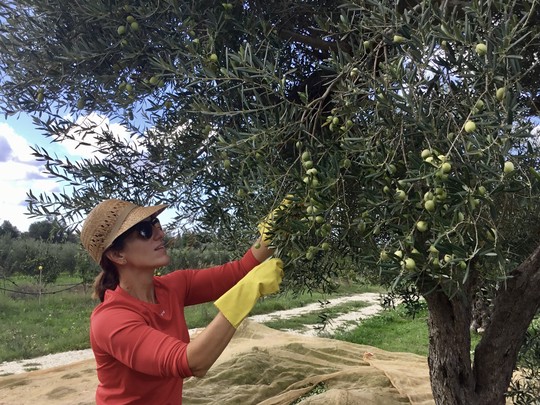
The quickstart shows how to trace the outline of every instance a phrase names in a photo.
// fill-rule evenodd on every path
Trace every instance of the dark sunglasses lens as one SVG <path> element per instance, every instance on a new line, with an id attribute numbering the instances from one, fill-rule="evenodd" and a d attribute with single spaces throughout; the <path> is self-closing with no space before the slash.
<path id="1" fill-rule="evenodd" d="M 148 240 L 152 238 L 153 230 L 153 225 L 151 221 L 143 221 L 145 222 L 140 222 L 137 226 L 137 230 L 139 233 L 141 237 Z"/>

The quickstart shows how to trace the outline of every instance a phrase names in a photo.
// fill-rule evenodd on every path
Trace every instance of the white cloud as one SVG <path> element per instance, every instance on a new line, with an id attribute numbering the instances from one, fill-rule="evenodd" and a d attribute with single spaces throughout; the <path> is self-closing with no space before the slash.
<path id="1" fill-rule="evenodd" d="M 26 201 L 26 194 L 31 188 L 35 193 L 50 192 L 59 188 L 58 182 L 44 174 L 41 162 L 36 162 L 29 144 L 25 138 L 17 134 L 14 129 L 6 123 L 0 123 L 0 223 L 7 220 L 21 231 L 26 231 L 30 224 L 40 219 L 30 218 L 27 214 Z"/>
<path id="2" fill-rule="evenodd" d="M 54 151 L 60 158 L 67 156 L 73 162 L 82 157 L 92 156 L 96 153 L 97 145 L 96 134 L 106 130 L 111 130 L 120 141 L 135 143 L 140 148 L 135 138 L 131 139 L 128 130 L 120 124 L 110 122 L 108 118 L 93 113 L 87 116 L 79 117 L 75 122 L 83 127 L 94 129 L 90 132 L 80 133 L 72 132 L 71 134 L 75 139 L 83 141 L 89 145 L 79 145 L 77 141 L 66 140 L 52 145 L 46 138 L 36 136 L 36 130 L 25 130 L 24 136 L 18 134 L 12 126 L 5 122 L 0 122 L 0 224 L 6 220 L 23 232 L 28 230 L 29 225 L 43 218 L 30 218 L 27 214 L 27 205 L 25 201 L 29 190 L 35 194 L 48 193 L 62 191 L 63 185 L 56 178 L 50 177 L 45 173 L 43 162 L 38 162 L 32 154 L 31 146 L 37 142 L 29 142 L 29 139 L 41 139 L 47 150 L 54 146 Z"/>
<path id="3" fill-rule="evenodd" d="M 119 139 L 125 142 L 129 140 L 130 135 L 127 129 L 119 123 L 111 123 L 108 118 L 95 113 L 88 114 L 90 115 L 78 117 L 75 123 L 82 129 L 76 130 L 72 130 L 69 135 L 76 139 L 62 141 L 62 145 L 65 149 L 67 154 L 72 157 L 88 157 L 95 153 L 97 148 L 97 142 L 96 135 L 107 131 L 111 131 Z M 78 141 L 82 141 L 90 145 L 81 145 Z M 71 117 L 65 117 L 68 119 Z"/>

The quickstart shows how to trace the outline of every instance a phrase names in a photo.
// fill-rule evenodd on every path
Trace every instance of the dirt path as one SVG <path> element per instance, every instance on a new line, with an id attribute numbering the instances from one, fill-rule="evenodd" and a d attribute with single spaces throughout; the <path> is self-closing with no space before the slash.
<path id="1" fill-rule="evenodd" d="M 350 302 L 359 301 L 366 302 L 368 305 L 355 311 L 349 312 L 332 319 L 326 326 L 324 330 L 317 329 L 317 325 L 306 325 L 304 330 L 289 330 L 289 332 L 301 335 L 312 336 L 329 336 L 333 334 L 338 330 L 346 330 L 354 328 L 357 324 L 361 320 L 374 315 L 383 310 L 380 304 L 380 295 L 377 293 L 363 293 L 339 298 L 334 298 L 324 306 L 328 308 Z M 0 363 L 0 376 L 4 375 L 25 373 L 29 371 L 45 369 L 73 363 L 78 361 L 94 358 L 91 349 L 81 350 L 51 354 L 31 359 Z M 249 317 L 253 321 L 262 323 L 277 319 L 287 319 L 303 315 L 311 312 L 320 310 L 322 307 L 320 303 L 314 303 L 302 307 Z M 196 333 L 199 329 L 191 329 L 190 334 Z"/>
<path id="2" fill-rule="evenodd" d="M 329 321 L 322 331 L 317 328 L 321 325 L 305 325 L 304 330 L 287 330 L 287 332 L 295 333 L 308 336 L 328 336 L 332 335 L 339 330 L 344 331 L 349 330 L 355 327 L 359 321 L 377 314 L 383 309 L 380 302 L 380 293 L 364 293 L 353 295 L 330 299 L 329 303 L 324 305 L 325 308 L 329 308 L 346 303 L 360 301 L 367 303 L 367 306 L 341 315 Z M 319 303 L 313 303 L 303 307 L 280 311 L 275 312 L 262 315 L 251 316 L 250 319 L 259 323 L 263 323 L 278 319 L 289 319 L 322 309 L 324 307 Z"/>

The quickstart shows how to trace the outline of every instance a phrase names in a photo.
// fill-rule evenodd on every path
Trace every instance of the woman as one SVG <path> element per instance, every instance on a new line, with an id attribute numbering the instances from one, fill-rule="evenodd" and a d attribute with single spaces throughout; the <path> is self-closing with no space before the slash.
<path id="1" fill-rule="evenodd" d="M 143 207 L 125 201 L 112 199 L 102 202 L 89 213 L 81 231 L 81 242 L 90 255 L 103 268 L 94 285 L 94 292 L 101 302 L 92 313 L 90 327 L 90 341 L 96 360 L 99 383 L 96 393 L 96 404 L 181 404 L 183 378 L 191 376 L 202 377 L 225 349 L 240 323 L 248 314 L 260 296 L 277 292 L 283 275 L 282 262 L 278 259 L 267 260 L 273 252 L 266 246 L 265 227 L 261 230 L 261 239 L 249 249 L 241 259 L 206 269 L 176 271 L 161 277 L 154 277 L 154 269 L 170 264 L 164 241 L 164 233 L 157 218 L 167 205 Z M 191 343 L 184 316 L 184 306 L 214 301 L 220 312 L 202 332 Z"/>

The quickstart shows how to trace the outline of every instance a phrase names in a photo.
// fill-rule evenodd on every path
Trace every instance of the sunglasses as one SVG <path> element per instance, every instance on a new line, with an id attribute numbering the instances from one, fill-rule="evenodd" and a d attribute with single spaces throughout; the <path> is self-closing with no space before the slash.
<path id="1" fill-rule="evenodd" d="M 142 221 L 133 226 L 129 231 L 137 231 L 138 235 L 142 238 L 146 240 L 150 240 L 153 235 L 154 227 L 157 226 L 161 230 L 161 225 L 159 220 L 156 216 L 156 218 L 152 218 L 148 220 Z"/>

